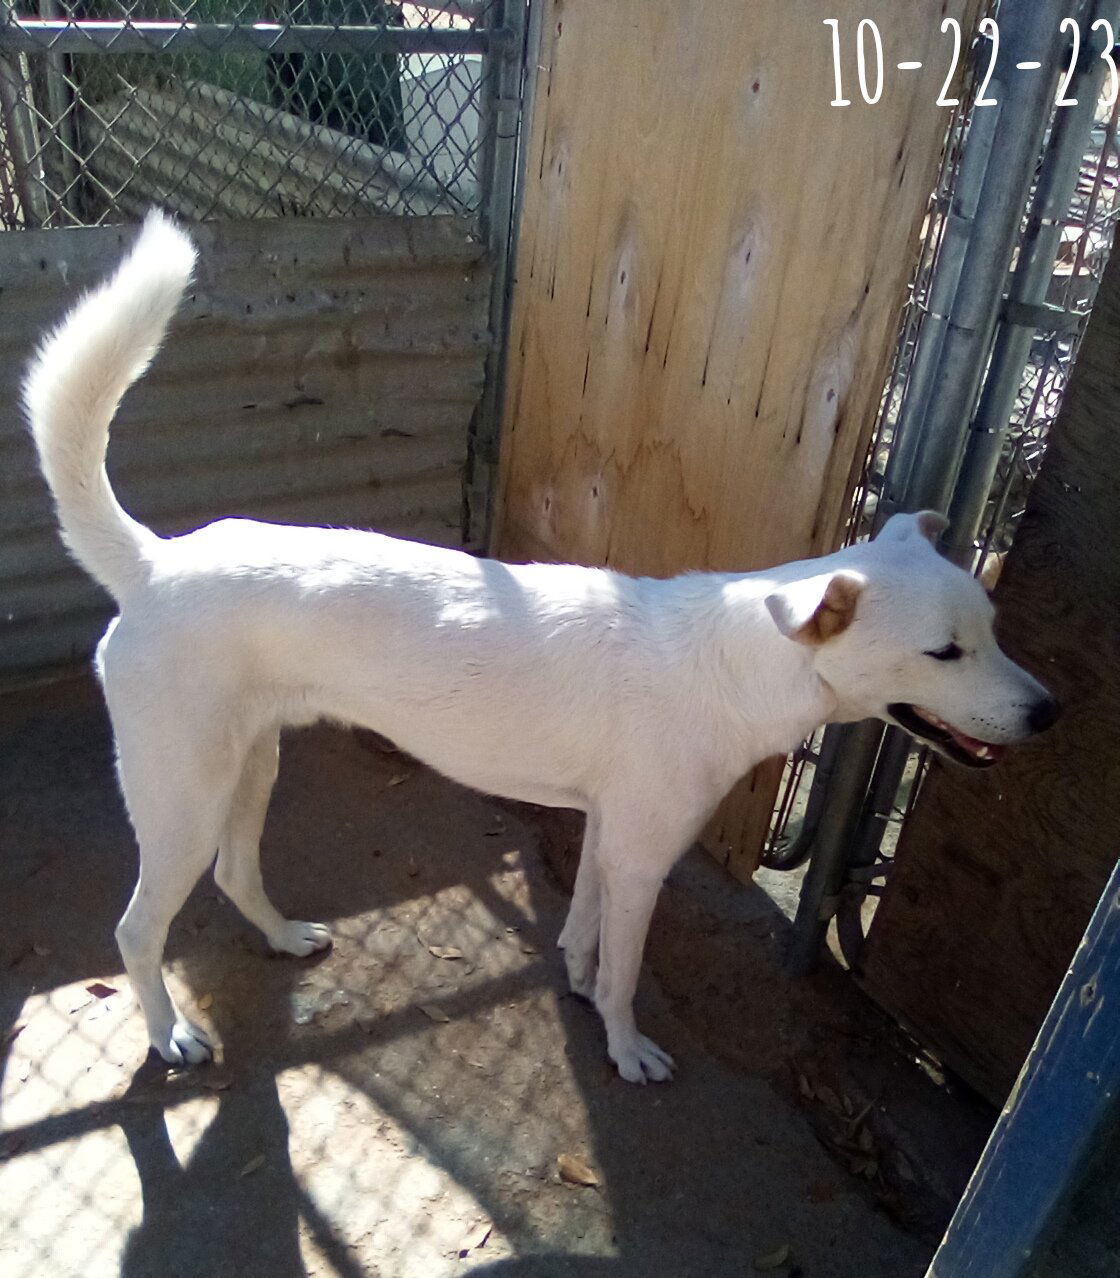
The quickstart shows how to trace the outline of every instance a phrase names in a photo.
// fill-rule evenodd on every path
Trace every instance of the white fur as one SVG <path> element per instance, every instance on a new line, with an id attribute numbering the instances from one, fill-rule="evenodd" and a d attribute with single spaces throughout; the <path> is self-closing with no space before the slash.
<path id="1" fill-rule="evenodd" d="M 674 1063 L 638 1031 L 631 1009 L 647 927 L 662 879 L 736 779 L 764 757 L 789 750 L 825 721 L 887 715 L 889 703 L 915 701 L 990 741 L 1012 741 L 1029 734 L 1026 713 L 1045 691 L 995 647 L 986 595 L 932 549 L 928 518 L 898 517 L 874 543 L 756 574 L 691 574 L 668 580 L 632 579 L 607 570 L 572 566 L 513 566 L 371 533 L 224 520 L 182 537 L 163 540 L 130 519 L 115 502 L 103 469 L 108 426 L 120 397 L 155 353 L 194 261 L 187 235 L 152 215 L 124 266 L 49 338 L 29 372 L 25 402 L 67 543 L 81 564 L 113 592 L 121 609 L 98 648 L 98 664 L 117 739 L 120 781 L 141 849 L 140 882 L 116 933 L 156 1049 L 170 1062 L 199 1061 L 211 1054 L 206 1036 L 176 1010 L 162 978 L 161 958 L 169 924 L 217 848 L 216 881 L 277 950 L 304 955 L 330 942 L 322 925 L 284 920 L 262 887 L 257 848 L 276 768 L 279 728 L 324 717 L 374 729 L 448 776 L 485 792 L 585 811 L 588 825 L 571 911 L 561 936 L 573 989 L 593 999 L 604 1020 L 610 1057 L 629 1080 L 667 1079 Z M 805 629 L 840 587 L 859 602 L 836 635 L 815 643 Z M 923 654 L 953 637 L 968 651 L 960 661 L 938 662 Z"/>

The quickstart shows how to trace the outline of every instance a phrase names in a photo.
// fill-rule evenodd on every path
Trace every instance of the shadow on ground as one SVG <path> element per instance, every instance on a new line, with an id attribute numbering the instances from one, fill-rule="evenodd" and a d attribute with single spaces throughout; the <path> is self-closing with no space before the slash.
<path id="1" fill-rule="evenodd" d="M 701 858 L 688 859 L 670 880 L 650 938 L 653 969 L 638 998 L 643 1027 L 681 1063 L 673 1086 L 632 1088 L 613 1075 L 595 1014 L 566 994 L 556 939 L 567 903 L 559 880 L 571 869 L 571 822 L 504 806 L 450 784 L 364 736 L 322 728 L 288 737 L 264 842 L 265 881 L 283 911 L 333 923 L 334 950 L 309 962 L 274 958 L 206 878 L 177 919 L 167 948 L 174 986 L 223 1045 L 216 1065 L 170 1077 L 151 1060 L 111 937 L 134 878 L 135 850 L 113 779 L 111 740 L 96 689 L 82 679 L 0 696 L 0 882 L 7 915 L 0 953 L 0 1032 L 4 1047 L 0 1148 L 0 1267 L 8 1278 L 99 1274 L 292 1278 L 306 1274 L 433 1278 L 465 1271 L 513 1277 L 727 1275 L 789 1253 L 771 1272 L 818 1278 L 906 1278 L 923 1274 L 937 1230 L 983 1137 L 984 1114 L 936 1090 L 891 1046 L 885 1024 L 838 972 L 795 984 L 779 972 L 785 917 L 762 892 L 737 888 Z M 584 1160 L 598 1184 L 569 1185 L 556 1174 L 561 1153 Z"/>

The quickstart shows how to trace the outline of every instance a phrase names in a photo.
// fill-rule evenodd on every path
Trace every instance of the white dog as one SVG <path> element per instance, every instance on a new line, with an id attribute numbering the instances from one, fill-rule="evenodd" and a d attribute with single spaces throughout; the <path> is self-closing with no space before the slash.
<path id="1" fill-rule="evenodd" d="M 44 474 L 55 496 L 63 537 L 77 561 L 113 594 L 121 610 L 98 647 L 97 664 L 115 731 L 121 785 L 139 844 L 141 875 L 116 934 L 155 1049 L 172 1064 L 200 1062 L 212 1054 L 206 1035 L 175 1008 L 161 973 L 168 926 L 217 850 L 215 880 L 275 950 L 303 956 L 330 944 L 326 926 L 282 918 L 261 886 L 258 844 L 276 771 L 280 727 L 324 718 L 374 729 L 442 773 L 484 792 L 586 812 L 586 834 L 570 914 L 560 937 L 573 990 L 593 999 L 606 1028 L 608 1052 L 625 1080 L 665 1080 L 675 1068 L 670 1057 L 636 1029 L 632 1006 L 649 919 L 663 878 L 735 781 L 766 756 L 788 751 L 822 723 L 874 716 L 901 725 L 960 762 L 981 766 L 1057 718 L 1058 706 L 1039 683 L 1004 656 L 993 639 L 991 606 L 980 584 L 936 554 L 931 542 L 945 522 L 933 512 L 892 518 L 875 541 L 817 559 L 744 575 L 701 573 L 654 581 L 578 566 L 510 565 L 366 532 L 227 520 L 166 540 L 131 519 L 115 499 L 104 470 L 109 426 L 123 394 L 151 362 L 192 271 L 196 252 L 184 232 L 154 213 L 116 275 L 79 304 L 43 345 L 26 378 L 25 399 Z"/>

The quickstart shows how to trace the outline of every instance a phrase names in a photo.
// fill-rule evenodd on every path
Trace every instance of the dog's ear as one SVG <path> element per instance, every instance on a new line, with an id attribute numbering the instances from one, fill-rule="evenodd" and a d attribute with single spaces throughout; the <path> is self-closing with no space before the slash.
<path id="1" fill-rule="evenodd" d="M 897 514 L 888 519 L 874 540 L 884 541 L 901 541 L 919 535 L 932 544 L 936 545 L 938 538 L 949 526 L 949 520 L 939 512 L 932 510 L 923 510 L 912 514 Z"/>
<path id="2" fill-rule="evenodd" d="M 793 582 L 779 588 L 765 598 L 765 605 L 781 633 L 794 641 L 811 646 L 822 644 L 846 630 L 854 618 L 859 598 L 867 584 L 867 579 L 857 572 L 843 570 Z"/>

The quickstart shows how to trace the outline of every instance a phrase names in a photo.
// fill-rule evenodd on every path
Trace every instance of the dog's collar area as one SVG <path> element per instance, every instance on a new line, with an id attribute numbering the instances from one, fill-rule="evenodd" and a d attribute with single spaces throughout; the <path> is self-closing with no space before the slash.
<path id="1" fill-rule="evenodd" d="M 979 740 L 964 733 L 926 709 L 907 703 L 891 703 L 887 708 L 888 713 L 898 724 L 917 738 L 930 744 L 954 761 L 970 767 L 979 768 L 990 767 L 1001 759 L 1006 752 L 1005 746 Z"/>

